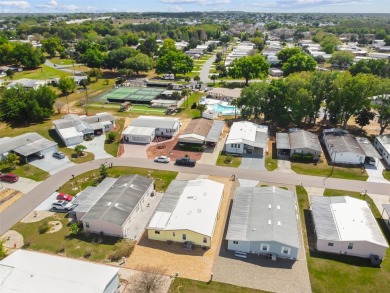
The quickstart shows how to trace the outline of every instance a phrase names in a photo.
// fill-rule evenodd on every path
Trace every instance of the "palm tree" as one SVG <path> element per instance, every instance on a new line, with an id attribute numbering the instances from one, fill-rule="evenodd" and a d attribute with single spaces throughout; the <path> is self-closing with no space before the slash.
<path id="1" fill-rule="evenodd" d="M 87 147 L 83 145 L 77 145 L 74 149 L 76 153 L 77 158 L 78 157 L 84 154 L 83 153 L 83 152 L 86 148 L 87 150 Z"/>
<path id="2" fill-rule="evenodd" d="M 235 119 L 237 119 L 237 109 L 238 101 L 239 100 L 235 99 L 233 101 L 232 99 L 231 105 L 235 106 Z"/>
<path id="3" fill-rule="evenodd" d="M 186 103 L 186 107 L 188 107 L 188 96 L 190 95 L 191 91 L 188 89 L 184 89 L 183 91 L 182 89 L 181 96 L 181 97 L 185 99 Z"/>
<path id="4" fill-rule="evenodd" d="M 208 107 L 204 104 L 199 104 L 198 102 L 197 108 L 200 112 L 200 116 L 201 118 L 203 113 L 206 109 Z"/>

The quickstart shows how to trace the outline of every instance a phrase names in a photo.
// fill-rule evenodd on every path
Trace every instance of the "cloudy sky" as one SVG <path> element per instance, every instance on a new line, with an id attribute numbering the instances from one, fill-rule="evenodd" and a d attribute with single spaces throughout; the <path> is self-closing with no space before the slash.
<path id="1" fill-rule="evenodd" d="M 0 0 L 0 13 L 21 12 L 80 12 L 106 12 L 115 11 L 138 12 L 152 11 L 167 12 L 198 11 L 227 11 L 231 10 L 238 11 L 263 12 L 320 12 L 343 13 L 390 13 L 390 4 L 389 0 L 143 0 L 114 0 L 110 1 L 96 0 L 30 0 L 22 1 Z"/>

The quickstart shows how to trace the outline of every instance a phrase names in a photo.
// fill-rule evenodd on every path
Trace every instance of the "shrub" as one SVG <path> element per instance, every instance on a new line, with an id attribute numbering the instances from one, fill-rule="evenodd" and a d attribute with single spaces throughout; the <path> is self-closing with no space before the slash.
<path id="1" fill-rule="evenodd" d="M 38 230 L 39 234 L 43 234 L 47 232 L 49 229 L 50 228 L 48 222 L 46 221 L 44 221 L 39 225 Z"/>
<path id="2" fill-rule="evenodd" d="M 133 249 L 133 243 L 125 240 L 120 240 L 114 245 L 113 250 L 109 253 L 108 258 L 111 261 L 118 261 L 122 259 L 124 257 L 129 257 Z"/>
<path id="3" fill-rule="evenodd" d="M 84 258 L 89 258 L 92 254 L 92 249 L 89 247 L 88 246 L 84 254 Z"/>
<path id="4" fill-rule="evenodd" d="M 77 223 L 76 222 L 72 224 L 69 227 L 70 234 L 75 235 L 77 235 L 80 230 L 80 229 Z"/>
<path id="5" fill-rule="evenodd" d="M 116 136 L 115 133 L 111 132 L 109 133 L 108 134 L 108 138 L 109 142 L 114 142 L 116 140 Z"/>
<path id="6" fill-rule="evenodd" d="M 195 102 L 191 105 L 191 109 L 196 109 L 197 107 L 197 103 Z"/>
<path id="7" fill-rule="evenodd" d="M 226 157 L 224 162 L 228 164 L 229 164 L 233 161 L 233 157 L 229 155 L 227 156 Z"/>
<path id="8" fill-rule="evenodd" d="M 297 161 L 310 162 L 314 160 L 314 156 L 311 154 L 296 154 L 296 153 L 292 155 L 292 159 L 295 161 Z"/>

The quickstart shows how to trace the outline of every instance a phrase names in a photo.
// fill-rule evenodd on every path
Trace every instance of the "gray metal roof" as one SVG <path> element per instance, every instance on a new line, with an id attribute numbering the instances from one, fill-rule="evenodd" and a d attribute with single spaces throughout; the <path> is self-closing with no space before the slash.
<path id="1" fill-rule="evenodd" d="M 54 120 L 53 123 L 57 129 L 64 129 L 74 127 L 80 132 L 86 130 L 91 130 L 101 129 L 105 127 L 101 123 L 106 121 L 113 122 L 115 121 L 115 117 L 109 113 L 99 113 L 93 116 L 81 116 L 74 114 L 66 114 L 63 118 L 58 120 Z"/>
<path id="2" fill-rule="evenodd" d="M 213 142 L 217 143 L 218 142 L 224 127 L 225 123 L 224 121 L 214 120 L 213 124 L 205 140 L 207 142 Z"/>
<path id="3" fill-rule="evenodd" d="M 178 124 L 179 124 L 179 120 L 174 118 L 155 118 L 143 117 L 139 117 L 132 121 L 131 126 L 142 127 L 159 128 L 172 129 L 177 128 Z"/>
<path id="4" fill-rule="evenodd" d="M 81 220 L 86 221 L 97 220 L 97 219 L 121 226 L 123 225 L 131 214 L 133 210 L 137 205 L 139 201 L 144 195 L 148 188 L 153 184 L 154 180 L 138 175 L 133 175 L 129 176 L 120 176 L 112 186 L 96 203 Z"/>
<path id="5" fill-rule="evenodd" d="M 356 140 L 365 153 L 367 157 L 377 158 L 382 159 L 382 157 L 371 143 L 367 138 L 363 137 L 356 137 Z"/>
<path id="6" fill-rule="evenodd" d="M 378 140 L 384 149 L 389 153 L 390 151 L 390 134 L 386 134 L 384 135 L 380 135 L 376 137 L 376 140 Z"/>
<path id="7" fill-rule="evenodd" d="M 333 216 L 331 208 L 331 204 L 336 203 L 344 203 L 346 202 L 344 197 L 336 197 L 314 196 L 310 196 L 311 208 L 314 221 L 315 228 L 318 239 L 322 239 L 335 241 L 339 241 L 340 239 L 336 223 Z"/>
<path id="8" fill-rule="evenodd" d="M 188 181 L 174 180 L 170 183 L 170 184 L 161 200 L 156 209 L 155 212 L 165 212 L 172 213 L 175 209 L 182 193 L 187 185 L 188 185 Z"/>
<path id="9" fill-rule="evenodd" d="M 322 149 L 318 138 L 316 134 L 303 130 L 297 130 L 299 131 L 290 132 L 289 134 L 289 138 L 291 149 L 299 149 L 306 148 L 322 152 Z"/>
<path id="10" fill-rule="evenodd" d="M 382 204 L 382 206 L 384 210 L 388 215 L 390 218 L 390 204 Z"/>
<path id="11" fill-rule="evenodd" d="M 237 187 L 234 199 L 226 237 L 227 240 L 246 241 L 274 241 L 298 248 L 300 247 L 298 227 L 299 225 L 297 213 L 296 200 L 294 192 L 275 187 Z"/>
<path id="12" fill-rule="evenodd" d="M 327 129 L 329 130 L 324 130 L 324 136 L 325 134 L 327 140 L 331 146 L 332 150 L 337 153 L 342 152 L 349 152 L 358 154 L 363 155 L 365 155 L 365 153 L 356 140 L 353 136 L 346 131 L 345 130 L 337 129 Z"/>
<path id="13" fill-rule="evenodd" d="M 79 195 L 71 202 L 77 206 L 73 209 L 73 211 L 78 212 L 88 212 L 94 205 L 113 185 L 117 180 L 117 178 L 113 178 L 107 177 L 97 186 L 96 187 L 90 186 L 88 187 L 79 194 Z"/>
<path id="14" fill-rule="evenodd" d="M 36 133 L 26 133 L 21 135 L 4 140 L 0 140 L 0 153 L 5 153 L 10 151 L 14 151 L 21 155 L 26 156 L 43 150 L 58 144 L 53 141 L 48 140 Z"/>
<path id="15" fill-rule="evenodd" d="M 276 133 L 276 148 L 279 149 L 290 149 L 289 134 L 287 133 Z"/>

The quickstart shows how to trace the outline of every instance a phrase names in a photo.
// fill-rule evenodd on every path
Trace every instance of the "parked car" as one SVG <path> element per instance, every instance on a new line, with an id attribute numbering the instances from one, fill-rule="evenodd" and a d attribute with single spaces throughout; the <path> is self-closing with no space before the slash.
<path id="1" fill-rule="evenodd" d="M 44 159 L 45 157 L 43 154 L 40 153 L 38 154 L 35 155 L 39 158 L 37 159 Z"/>
<path id="2" fill-rule="evenodd" d="M 3 174 L 5 173 L 0 173 L 0 180 L 12 183 L 17 182 L 19 180 L 19 176 L 15 174 L 11 173 Z"/>
<path id="3" fill-rule="evenodd" d="M 60 159 L 61 159 L 65 158 L 65 154 L 61 152 L 54 152 L 52 156 L 55 158 Z"/>
<path id="4" fill-rule="evenodd" d="M 194 167 L 196 163 L 196 161 L 192 159 L 191 159 L 188 157 L 182 157 L 184 158 L 180 158 L 176 159 L 175 165 L 176 163 L 176 165 L 187 166 Z"/>
<path id="5" fill-rule="evenodd" d="M 73 200 L 73 197 L 72 196 L 65 193 L 60 193 L 58 194 L 56 199 L 59 200 L 61 200 L 69 202 Z"/>
<path id="6" fill-rule="evenodd" d="M 58 200 L 52 203 L 52 209 L 56 211 L 63 211 L 67 212 L 73 209 L 73 204 L 67 201 L 63 200 Z"/>
<path id="7" fill-rule="evenodd" d="M 170 162 L 170 158 L 166 156 L 157 156 L 154 160 L 154 162 L 164 163 L 168 163 Z"/>

